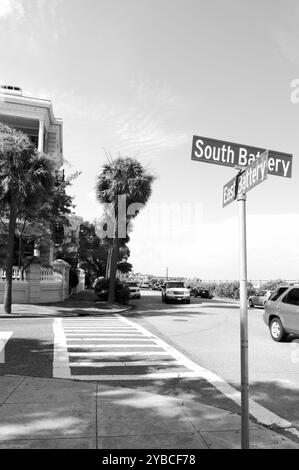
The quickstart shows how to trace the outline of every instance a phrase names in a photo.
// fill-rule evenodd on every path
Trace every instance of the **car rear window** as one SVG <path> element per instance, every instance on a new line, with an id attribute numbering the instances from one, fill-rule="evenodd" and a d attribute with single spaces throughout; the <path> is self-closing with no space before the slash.
<path id="1" fill-rule="evenodd" d="M 289 304 L 295 305 L 299 305 L 299 288 L 294 288 L 289 291 L 282 301 L 283 302 Z"/>
<path id="2" fill-rule="evenodd" d="M 169 288 L 184 288 L 184 283 L 178 282 L 168 282 L 170 283 L 166 283 L 166 287 Z"/>
<path id="3" fill-rule="evenodd" d="M 282 287 L 280 288 L 279 288 L 275 291 L 273 292 L 269 298 L 269 301 L 275 301 L 289 288 L 287 287 Z"/>

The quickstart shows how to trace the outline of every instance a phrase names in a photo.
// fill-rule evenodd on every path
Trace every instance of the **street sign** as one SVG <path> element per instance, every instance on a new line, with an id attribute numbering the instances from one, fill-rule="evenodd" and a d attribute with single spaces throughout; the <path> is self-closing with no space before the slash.
<path id="1" fill-rule="evenodd" d="M 191 160 L 232 167 L 238 166 L 247 167 L 263 154 L 266 149 L 259 148 L 220 140 L 197 136 L 193 137 L 192 153 Z M 285 153 L 269 150 L 268 163 L 268 170 L 269 174 L 291 178 L 292 174 L 292 154 Z"/>
<path id="2" fill-rule="evenodd" d="M 267 178 L 268 174 L 291 178 L 292 174 L 292 154 L 283 153 L 240 144 L 197 136 L 193 136 L 192 154 L 191 160 L 238 168 L 240 172 L 223 187 L 223 208 L 237 199 L 239 212 L 239 230 L 240 236 L 239 240 L 240 272 L 240 350 L 241 380 L 241 446 L 244 450 L 249 448 L 249 396 L 248 351 L 248 320 L 247 297 L 247 257 L 246 222 L 246 193 Z"/>
<path id="3" fill-rule="evenodd" d="M 265 151 L 262 156 L 257 159 L 243 171 L 237 175 L 231 180 L 223 187 L 223 208 L 229 204 L 235 200 L 240 194 L 244 194 L 260 183 L 267 179 L 268 171 L 268 151 Z"/>

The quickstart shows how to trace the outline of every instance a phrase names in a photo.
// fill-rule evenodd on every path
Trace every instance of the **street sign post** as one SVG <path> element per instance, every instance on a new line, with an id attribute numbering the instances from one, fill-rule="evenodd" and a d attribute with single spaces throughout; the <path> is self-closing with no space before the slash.
<path id="1" fill-rule="evenodd" d="M 241 445 L 242 449 L 249 449 L 249 379 L 248 356 L 248 320 L 247 297 L 247 251 L 246 228 L 246 194 L 241 193 L 238 197 L 239 211 L 239 246 L 240 268 L 240 343 L 241 379 Z"/>
<path id="2" fill-rule="evenodd" d="M 240 338 L 241 360 L 241 409 L 242 413 L 241 432 L 241 443 L 243 449 L 249 449 L 249 388 L 248 365 L 248 321 L 247 298 L 247 261 L 246 218 L 246 193 L 266 179 L 269 174 L 291 178 L 292 172 L 292 155 L 235 143 L 202 137 L 194 136 L 193 140 L 191 160 L 238 168 L 239 173 L 223 187 L 223 208 L 237 199 L 239 207 L 239 235 L 240 277 Z"/>
<path id="3" fill-rule="evenodd" d="M 265 152 L 266 149 L 224 141 L 197 136 L 193 136 L 193 140 L 191 160 L 198 161 L 219 165 L 232 167 L 239 166 L 245 168 L 250 165 Z M 268 165 L 268 173 L 274 175 L 291 178 L 292 174 L 292 154 L 285 153 L 269 150 Z"/>
<path id="4" fill-rule="evenodd" d="M 256 159 L 245 169 L 240 171 L 238 175 L 223 187 L 223 207 L 228 206 L 233 200 L 237 199 L 239 206 L 239 232 L 240 280 L 240 335 L 241 367 L 241 434 L 242 448 L 249 449 L 249 379 L 248 356 L 248 320 L 247 297 L 247 251 L 246 228 L 246 193 L 254 187 L 267 179 L 268 173 L 268 164 L 269 152 L 265 151 L 260 157 Z"/>

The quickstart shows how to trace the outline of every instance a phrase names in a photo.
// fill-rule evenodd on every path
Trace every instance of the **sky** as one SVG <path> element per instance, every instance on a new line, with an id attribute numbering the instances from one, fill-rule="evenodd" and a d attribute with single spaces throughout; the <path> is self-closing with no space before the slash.
<path id="1" fill-rule="evenodd" d="M 64 120 L 64 157 L 69 162 L 67 172 L 81 171 L 70 192 L 75 196 L 76 213 L 89 221 L 100 216 L 102 210 L 95 197 L 96 178 L 107 159 L 106 154 L 135 157 L 157 176 L 150 201 L 135 220 L 130 243 L 131 261 L 136 272 L 164 275 L 167 267 L 171 276 L 197 277 L 203 279 L 239 279 L 238 202 L 222 208 L 222 188 L 236 173 L 235 169 L 191 160 L 192 136 L 199 135 L 294 154 L 292 179 L 270 175 L 267 180 L 248 193 L 247 208 L 248 279 L 299 279 L 299 207 L 298 200 L 299 104 L 291 100 L 291 82 L 299 76 L 299 3 L 295 0 L 150 0 L 9 0 L 0 0 L 0 37 L 1 43 L 0 82 L 22 87 L 24 95 L 52 99 L 55 116 Z"/>

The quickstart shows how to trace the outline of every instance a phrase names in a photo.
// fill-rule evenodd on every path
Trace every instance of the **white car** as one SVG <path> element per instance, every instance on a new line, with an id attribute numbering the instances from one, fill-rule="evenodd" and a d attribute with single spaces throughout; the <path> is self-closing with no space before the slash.
<path id="1" fill-rule="evenodd" d="M 140 288 L 143 289 L 150 289 L 150 287 L 149 283 L 145 282 L 143 282 L 140 284 Z"/>
<path id="2" fill-rule="evenodd" d="M 125 283 L 128 287 L 130 292 L 130 298 L 140 299 L 141 298 L 140 291 L 139 287 L 137 283 L 132 281 L 129 281 Z"/>
<path id="3" fill-rule="evenodd" d="M 168 303 L 172 301 L 178 301 L 188 303 L 190 303 L 190 290 L 186 288 L 183 282 L 175 281 L 168 281 L 166 282 L 165 282 L 161 289 L 162 296 L 162 300 L 163 302 Z"/>

